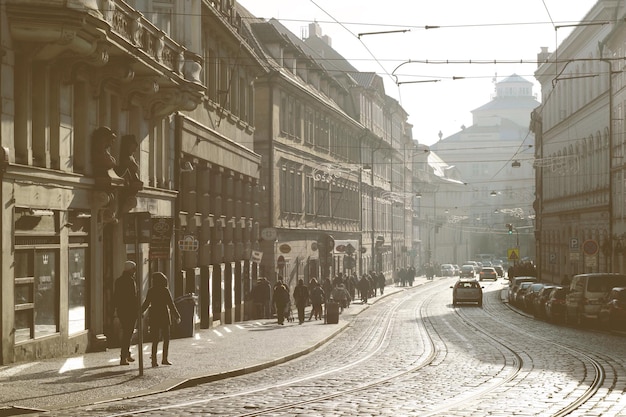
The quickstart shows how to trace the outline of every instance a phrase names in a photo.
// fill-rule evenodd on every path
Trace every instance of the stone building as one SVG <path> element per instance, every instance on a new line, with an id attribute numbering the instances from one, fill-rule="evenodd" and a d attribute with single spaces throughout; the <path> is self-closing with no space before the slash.
<path id="1" fill-rule="evenodd" d="M 534 228 L 534 134 L 530 129 L 531 112 L 540 105 L 532 91 L 532 83 L 515 74 L 499 81 L 494 80 L 494 93 L 490 101 L 472 111 L 472 124 L 432 145 L 431 149 L 456 171 L 466 186 L 443 192 L 443 187 L 437 194 L 438 230 L 437 242 L 440 262 L 462 263 L 476 258 L 477 254 L 507 260 L 512 250 L 518 248 L 519 259 L 508 259 L 512 264 L 524 258 L 535 259 Z M 512 226 L 512 234 L 508 233 L 507 223 Z"/>
<path id="2" fill-rule="evenodd" d="M 245 292 L 257 270 L 249 258 L 255 239 L 260 157 L 252 151 L 254 102 L 253 79 L 267 70 L 255 56 L 233 2 L 171 1 L 71 0 L 0 1 L 1 193 L 4 210 L 0 221 L 2 258 L 2 331 L 0 363 L 59 356 L 116 346 L 117 330 L 111 305 L 113 285 L 127 259 L 138 264 L 138 283 L 144 296 L 153 271 L 165 272 L 176 297 L 193 292 L 200 299 L 193 325 L 211 326 L 214 321 L 226 322 L 243 318 Z"/>
<path id="3" fill-rule="evenodd" d="M 551 53 L 544 47 L 538 56 L 539 66 L 534 75 L 542 86 L 542 105 L 533 114 L 533 127 L 537 140 L 535 156 L 537 197 L 535 204 L 537 215 L 536 231 L 538 252 L 538 268 L 543 279 L 554 282 L 567 282 L 572 275 L 587 272 L 623 272 L 626 231 L 624 220 L 624 116 L 623 65 L 625 32 L 623 26 L 624 6 L 612 1 L 599 0 L 583 18 L 582 22 L 599 22 L 575 27 L 570 35 Z"/>

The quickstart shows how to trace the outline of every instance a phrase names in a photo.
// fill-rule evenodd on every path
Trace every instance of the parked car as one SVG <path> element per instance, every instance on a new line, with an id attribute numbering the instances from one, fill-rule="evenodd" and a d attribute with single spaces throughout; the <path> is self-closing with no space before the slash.
<path id="1" fill-rule="evenodd" d="M 569 290 L 566 297 L 566 321 L 571 324 L 580 325 L 584 325 L 593 322 L 597 322 L 602 302 L 609 294 L 612 288 L 617 287 L 626 287 L 626 275 L 614 273 L 590 273 L 576 275 L 571 279 Z"/>
<path id="2" fill-rule="evenodd" d="M 446 277 L 454 276 L 454 268 L 452 264 L 442 264 L 441 267 L 441 276 Z"/>
<path id="3" fill-rule="evenodd" d="M 546 318 L 546 303 L 550 294 L 552 290 L 556 286 L 552 285 L 544 285 L 535 296 L 533 299 L 532 311 L 533 315 L 537 318 L 544 319 Z"/>
<path id="4" fill-rule="evenodd" d="M 479 281 L 486 280 L 486 279 L 497 280 L 498 276 L 496 270 L 492 267 L 487 267 L 483 266 L 483 267 L 479 273 Z"/>
<path id="5" fill-rule="evenodd" d="M 517 307 L 522 308 L 524 305 L 524 297 L 527 290 L 533 283 L 532 281 L 524 281 L 526 282 L 521 282 L 514 294 L 513 304 Z"/>
<path id="6" fill-rule="evenodd" d="M 524 311 L 528 312 L 532 312 L 534 300 L 538 293 L 545 285 L 544 283 L 539 283 L 535 282 L 530 285 L 526 290 L 523 296 L 523 301 L 521 307 Z"/>
<path id="7" fill-rule="evenodd" d="M 455 307 L 458 303 L 463 302 L 463 303 L 468 302 L 477 303 L 479 307 L 482 307 L 482 286 L 475 280 L 466 280 L 460 279 L 452 286 L 453 290 L 453 304 Z"/>
<path id="8" fill-rule="evenodd" d="M 600 324 L 611 329 L 620 330 L 626 330 L 626 287 L 616 287 L 611 289 L 609 294 L 601 305 L 599 313 L 599 318 Z"/>
<path id="9" fill-rule="evenodd" d="M 535 282 L 537 277 L 521 276 L 519 277 L 515 277 L 509 280 L 509 284 L 508 295 L 509 303 L 515 304 L 515 300 L 516 294 L 519 289 L 520 284 L 523 282 Z"/>
<path id="10" fill-rule="evenodd" d="M 551 322 L 561 322 L 565 320 L 565 299 L 567 291 L 567 288 L 558 286 L 551 289 L 549 294 L 545 306 L 545 311 L 546 319 Z"/>
<path id="11" fill-rule="evenodd" d="M 461 278 L 474 278 L 476 273 L 475 271 L 475 267 L 474 266 L 470 264 L 466 264 L 461 267 L 461 270 L 459 276 Z"/>

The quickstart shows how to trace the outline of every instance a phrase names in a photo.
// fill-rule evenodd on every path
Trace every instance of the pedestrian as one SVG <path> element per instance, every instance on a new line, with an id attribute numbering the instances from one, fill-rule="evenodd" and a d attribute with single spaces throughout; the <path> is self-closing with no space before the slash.
<path id="1" fill-rule="evenodd" d="M 379 272 L 377 276 L 378 285 L 380 290 L 380 294 L 383 295 L 385 286 L 386 284 L 386 280 L 385 275 L 381 272 Z"/>
<path id="2" fill-rule="evenodd" d="M 277 324 L 284 325 L 285 314 L 285 310 L 288 305 L 290 300 L 290 296 L 286 286 L 279 280 L 274 288 L 274 295 L 273 300 L 276 308 L 277 320 Z"/>
<path id="3" fill-rule="evenodd" d="M 163 350 L 161 363 L 164 365 L 173 365 L 168 359 L 170 336 L 170 327 L 172 323 L 172 314 L 175 318 L 176 322 L 180 322 L 180 315 L 173 301 L 172 296 L 169 290 L 167 277 L 161 272 L 152 273 L 152 285 L 148 290 L 146 297 L 142 305 L 142 313 L 149 308 L 149 319 L 150 333 L 152 341 L 152 354 L 151 359 L 153 368 L 158 366 L 157 355 L 158 343 L 161 335 L 163 339 Z"/>
<path id="4" fill-rule="evenodd" d="M 116 312 L 121 327 L 120 346 L 120 365 L 129 365 L 129 362 L 134 362 L 135 360 L 130 353 L 130 345 L 131 339 L 135 326 L 138 314 L 138 304 L 137 291 L 135 282 L 136 264 L 132 261 L 126 261 L 121 276 L 115 280 L 113 299 L 114 305 L 114 313 Z"/>
<path id="5" fill-rule="evenodd" d="M 340 283 L 333 289 L 331 295 L 331 299 L 338 303 L 340 307 L 340 312 L 342 312 L 344 308 L 348 308 L 351 300 L 350 296 L 347 290 L 344 285 L 345 284 Z"/>
<path id="6" fill-rule="evenodd" d="M 313 279 L 314 286 L 311 290 L 309 296 L 312 306 L 311 312 L 309 318 L 309 322 L 313 316 L 317 320 L 322 318 L 322 305 L 325 299 L 325 295 L 323 290 L 321 286 L 317 280 Z"/>
<path id="7" fill-rule="evenodd" d="M 299 324 L 303 323 L 305 319 L 305 308 L 309 300 L 309 292 L 308 288 L 304 284 L 304 279 L 299 279 L 298 283 L 295 288 L 293 293 L 293 297 L 297 308 Z"/>
<path id="8" fill-rule="evenodd" d="M 366 304 L 367 303 L 370 289 L 370 286 L 369 281 L 366 275 L 367 274 L 364 274 L 359 281 L 359 290 L 361 297 L 362 304 Z"/>

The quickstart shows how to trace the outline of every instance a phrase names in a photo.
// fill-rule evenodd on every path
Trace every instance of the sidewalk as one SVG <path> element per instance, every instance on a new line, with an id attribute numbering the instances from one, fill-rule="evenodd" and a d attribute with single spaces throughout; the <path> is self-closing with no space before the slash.
<path id="1" fill-rule="evenodd" d="M 364 305 L 358 300 L 342 313 L 338 324 L 324 324 L 323 320 L 311 320 L 299 325 L 295 311 L 295 321 L 277 325 L 276 319 L 254 320 L 198 330 L 192 338 L 175 339 L 171 341 L 169 358 L 173 366 L 160 365 L 161 351 L 159 351 L 159 367 L 152 368 L 149 360 L 151 343 L 143 342 L 143 375 L 139 377 L 139 355 L 134 345 L 132 353 L 137 360 L 129 366 L 119 366 L 119 349 L 85 354 L 77 356 L 0 366 L 0 417 L 25 414 L 27 409 L 48 411 L 74 406 L 125 398 L 130 398 L 199 384 L 248 373 L 279 364 L 311 352 L 345 329 L 355 316 L 382 298 L 379 294 Z M 388 285 L 385 289 L 385 296 L 410 288 Z M 417 277 L 413 287 L 429 281 L 422 277 Z"/>

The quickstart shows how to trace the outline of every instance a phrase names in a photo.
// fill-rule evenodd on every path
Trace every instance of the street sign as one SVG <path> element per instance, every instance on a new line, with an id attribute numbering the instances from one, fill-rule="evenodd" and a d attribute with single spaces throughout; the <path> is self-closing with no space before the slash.
<path id="1" fill-rule="evenodd" d="M 593 239 L 589 239 L 584 241 L 582 246 L 584 254 L 590 256 L 596 255 L 598 253 L 599 247 L 598 243 L 594 240 Z"/>
<path id="2" fill-rule="evenodd" d="M 575 251 L 579 250 L 579 239 L 575 237 L 570 239 L 570 249 L 571 251 Z"/>
<path id="3" fill-rule="evenodd" d="M 252 250 L 251 257 L 251 261 L 255 263 L 260 264 L 262 260 L 263 254 L 263 252 L 255 250 Z"/>
<path id="4" fill-rule="evenodd" d="M 510 248 L 512 249 L 508 249 L 508 260 L 513 261 L 517 261 L 520 259 L 519 254 L 519 249 L 517 248 Z"/>

